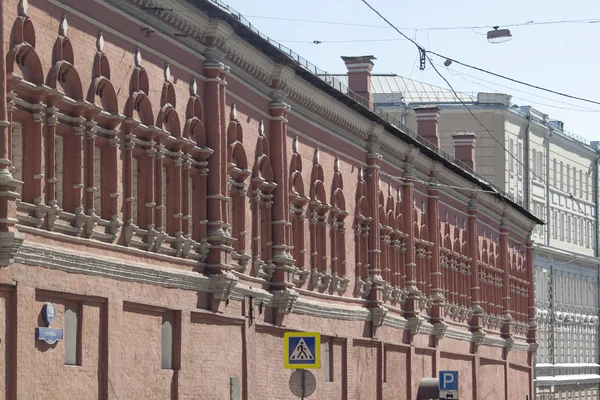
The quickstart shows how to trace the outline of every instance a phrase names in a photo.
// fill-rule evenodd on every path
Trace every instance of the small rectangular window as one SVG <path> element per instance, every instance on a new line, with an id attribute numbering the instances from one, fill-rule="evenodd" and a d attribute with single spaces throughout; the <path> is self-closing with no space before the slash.
<path id="1" fill-rule="evenodd" d="M 64 321 L 64 337 L 65 359 L 65 365 L 81 365 L 81 304 L 76 301 L 70 301 L 65 304 Z"/>
<path id="2" fill-rule="evenodd" d="M 163 316 L 162 323 L 161 336 L 162 344 L 161 342 L 162 356 L 162 369 L 173 369 L 173 318 L 172 313 L 167 312 Z"/>
<path id="3" fill-rule="evenodd" d="M 323 357 L 324 355 L 323 365 L 325 376 L 325 382 L 333 382 L 333 357 L 332 338 L 327 337 L 322 345 L 323 345 Z"/>

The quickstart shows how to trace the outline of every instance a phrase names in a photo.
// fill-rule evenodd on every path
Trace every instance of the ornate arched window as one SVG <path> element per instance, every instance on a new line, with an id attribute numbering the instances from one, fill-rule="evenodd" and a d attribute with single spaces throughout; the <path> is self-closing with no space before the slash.
<path id="1" fill-rule="evenodd" d="M 392 266 L 392 283 L 393 287 L 390 300 L 394 305 L 404 301 L 404 296 L 406 284 L 405 256 L 406 250 L 406 241 L 408 237 L 408 234 L 404 232 L 403 203 L 400 195 L 401 191 L 398 188 L 396 206 L 394 213 L 395 226 L 391 237 L 394 256 L 393 258 L 394 262 Z"/>
<path id="2" fill-rule="evenodd" d="M 14 179 L 23 182 L 23 186 L 14 188 L 22 196 L 17 204 L 17 215 L 19 223 L 40 227 L 46 211 L 44 193 L 45 188 L 44 175 L 44 160 L 41 154 L 44 147 L 44 106 L 41 102 L 44 96 L 44 75 L 40 60 L 35 49 L 36 43 L 35 31 L 32 21 L 27 14 L 26 2 L 20 2 L 18 9 L 18 15 L 13 25 L 10 40 L 10 48 L 6 56 L 7 88 L 7 118 L 12 127 L 8 134 L 8 157 L 11 161 L 11 172 Z M 32 155 L 30 162 L 24 163 L 23 160 L 26 155 Z M 22 99 L 24 106 L 17 108 L 15 102 Z"/>
<path id="3" fill-rule="evenodd" d="M 297 136 L 292 141 L 292 153 L 290 165 L 290 191 L 289 195 L 290 199 L 291 229 L 289 230 L 291 237 L 289 241 L 293 246 L 292 254 L 295 263 L 296 271 L 294 275 L 294 284 L 299 287 L 304 285 L 310 272 L 307 266 L 309 260 L 306 258 L 305 233 L 305 222 L 306 206 L 310 199 L 305 194 L 305 189 L 302 174 L 302 159 L 299 153 L 299 145 Z"/>
<path id="4" fill-rule="evenodd" d="M 271 256 L 272 252 L 271 229 L 272 215 L 271 211 L 273 192 L 277 185 L 274 181 L 272 167 L 268 156 L 269 152 L 267 139 L 264 134 L 264 126 L 261 120 L 259 127 L 259 137 L 257 142 L 256 159 L 252 174 L 252 260 L 252 266 L 255 275 L 266 280 L 270 279 L 274 271 L 274 267 Z"/>
<path id="5" fill-rule="evenodd" d="M 46 176 L 47 180 L 46 191 L 46 203 L 49 207 L 46 220 L 50 230 L 55 229 L 62 232 L 79 234 L 86 221 L 83 191 L 84 186 L 83 167 L 83 137 L 85 129 L 85 118 L 83 114 L 84 108 L 76 107 L 77 103 L 84 100 L 82 85 L 78 72 L 74 65 L 74 55 L 72 46 L 67 34 L 69 29 L 65 16 L 59 24 L 59 34 L 55 42 L 52 54 L 52 66 L 49 71 L 46 80 L 46 86 L 56 90 L 57 95 L 51 95 L 46 98 L 47 110 L 46 149 Z M 69 160 L 69 168 L 65 168 L 65 160 Z M 85 233 L 91 236 L 91 230 L 87 229 Z"/>
<path id="6" fill-rule="evenodd" d="M 104 46 L 103 32 L 99 32 L 96 43 L 97 50 L 93 65 L 93 79 L 87 94 L 87 101 L 98 107 L 98 114 L 86 115 L 85 128 L 85 184 L 86 190 L 84 195 L 85 199 L 85 236 L 103 239 L 102 233 L 111 232 L 110 240 L 115 241 L 118 237 L 121 225 L 119 213 L 117 178 L 118 159 L 117 150 L 119 143 L 117 126 L 122 119 L 118 112 L 118 105 L 115 91 L 110 79 L 110 65 L 107 57 L 103 50 Z M 98 233 L 94 229 L 98 224 L 100 228 Z"/>
<path id="7" fill-rule="evenodd" d="M 138 48 L 134 57 L 135 64 L 130 83 L 130 95 L 126 103 L 124 113 L 126 119 L 122 125 L 125 135 L 126 143 L 125 166 L 126 206 L 125 211 L 124 244 L 152 250 L 161 247 L 162 243 L 155 243 L 159 233 L 155 230 L 155 171 L 157 150 L 154 138 L 159 131 L 154 125 L 155 121 L 151 104 L 147 96 L 149 89 L 149 83 L 147 73 L 141 65 L 142 59 Z"/>
<path id="8" fill-rule="evenodd" d="M 358 169 L 358 178 L 356 198 L 356 205 L 354 218 L 355 238 L 355 279 L 356 279 L 354 291 L 355 296 L 365 297 L 369 294 L 372 284 L 369 277 L 368 250 L 368 238 L 370 226 L 372 219 L 369 215 L 369 211 L 368 202 L 366 198 L 367 190 L 362 167 Z"/>
<path id="9" fill-rule="evenodd" d="M 346 266 L 346 256 L 345 235 L 346 229 L 344 221 L 348 214 L 346 210 L 344 194 L 343 193 L 343 177 L 339 169 L 339 157 L 336 157 L 334 164 L 334 174 L 332 188 L 330 217 L 331 267 L 331 273 L 332 277 L 330 285 L 330 292 L 336 292 L 342 296 L 347 289 L 350 280 L 347 275 Z"/>
<path id="10" fill-rule="evenodd" d="M 190 83 L 190 96 L 186 109 L 186 122 L 180 140 L 185 144 L 181 150 L 183 159 L 182 182 L 182 219 L 183 245 L 182 257 L 189 256 L 204 261 L 208 253 L 209 247 L 207 240 L 206 209 L 207 173 L 208 160 L 213 150 L 207 147 L 207 142 L 203 122 L 203 110 L 201 101 L 197 91 L 198 90 L 196 80 L 192 79 Z M 188 251 L 194 249 L 193 253 Z"/>
<path id="11" fill-rule="evenodd" d="M 230 122 L 227 132 L 227 136 L 229 145 L 228 150 L 228 159 L 230 210 L 230 227 L 231 237 L 236 240 L 233 244 L 234 251 L 232 257 L 238 267 L 236 267 L 241 273 L 245 271 L 250 257 L 246 251 L 246 227 L 245 212 L 247 187 L 246 180 L 251 173 L 248 169 L 246 154 L 243 145 L 243 130 L 237 118 L 236 105 L 233 103 L 230 115 Z"/>
<path id="12" fill-rule="evenodd" d="M 326 194 L 324 184 L 324 177 L 323 170 L 320 164 L 320 151 L 317 147 L 313 161 L 313 167 L 311 175 L 310 200 L 310 205 L 309 209 L 310 217 L 310 247 L 311 255 L 310 259 L 312 287 L 322 291 L 326 290 L 331 280 L 331 275 L 327 270 L 327 212 L 330 207 L 326 200 Z"/>
<path id="13" fill-rule="evenodd" d="M 171 82 L 170 66 L 166 64 L 164 71 L 164 81 L 161 93 L 161 107 L 157 117 L 156 126 L 161 131 L 156 136 L 156 168 L 155 191 L 156 195 L 155 220 L 155 228 L 158 232 L 156 251 L 170 251 L 167 249 L 174 249 L 176 254 L 180 253 L 184 242 L 182 227 L 182 181 L 183 153 L 180 148 L 182 136 L 180 120 L 176 110 L 176 99 L 174 86 Z M 162 248 L 159 243 L 167 244 L 166 248 Z"/>

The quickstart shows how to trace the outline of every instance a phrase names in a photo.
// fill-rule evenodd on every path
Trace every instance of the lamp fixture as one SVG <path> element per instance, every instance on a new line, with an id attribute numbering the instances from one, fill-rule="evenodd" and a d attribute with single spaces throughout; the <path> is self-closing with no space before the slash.
<path id="1" fill-rule="evenodd" d="M 501 43 L 510 41 L 512 37 L 512 35 L 509 29 L 499 29 L 498 30 L 499 26 L 495 26 L 494 25 L 493 30 L 487 32 L 487 38 L 490 43 Z"/>

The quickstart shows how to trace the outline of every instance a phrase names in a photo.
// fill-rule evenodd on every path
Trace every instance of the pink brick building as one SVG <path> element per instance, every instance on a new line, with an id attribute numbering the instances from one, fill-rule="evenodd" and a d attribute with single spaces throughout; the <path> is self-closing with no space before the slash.
<path id="1" fill-rule="evenodd" d="M 1 40 L 5 55 L 0 63 L 0 322 L 0 399 L 293 399 L 287 383 L 292 371 L 283 369 L 283 332 L 320 331 L 322 368 L 316 371 L 316 399 L 415 399 L 422 378 L 436 377 L 439 370 L 460 371 L 460 399 L 523 399 L 532 393 L 532 358 L 535 340 L 530 233 L 539 220 L 422 139 L 436 142 L 438 109 L 420 110 L 422 138 L 402 131 L 305 68 L 212 1 L 83 0 L 4 0 L 1 5 Z M 56 318 L 50 327 L 64 330 L 64 339 L 50 345 L 35 338 L 36 328 L 48 326 L 41 313 L 45 302 L 56 306 Z M 370 82 L 371 57 L 345 57 L 359 87 Z M 467 165 L 473 154 L 468 136 L 457 138 L 457 155 Z"/>

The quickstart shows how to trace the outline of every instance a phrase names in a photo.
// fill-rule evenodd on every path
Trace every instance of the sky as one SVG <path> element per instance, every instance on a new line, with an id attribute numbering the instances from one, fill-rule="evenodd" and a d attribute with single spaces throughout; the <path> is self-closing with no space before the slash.
<path id="1" fill-rule="evenodd" d="M 427 2 L 380 0 L 367 1 L 407 35 L 415 39 L 423 47 L 465 63 L 552 90 L 600 102 L 600 0 L 514 0 L 494 1 L 468 0 L 451 1 L 431 0 Z M 242 14 L 262 33 L 288 47 L 321 69 L 333 73 L 345 73 L 345 66 L 340 56 L 374 55 L 376 59 L 373 73 L 392 73 L 447 88 L 446 84 L 428 64 L 424 71 L 419 70 L 418 52 L 415 46 L 389 27 L 360 0 L 224 0 L 224 2 Z M 510 82 L 454 64 L 447 68 L 442 66 L 438 68 L 458 92 L 491 92 L 511 94 L 514 105 L 530 105 L 554 119 L 563 121 L 567 130 L 588 140 L 600 140 L 600 105 L 562 97 Z M 515 26 L 509 28 L 513 36 L 510 42 L 490 44 L 485 35 L 491 26 L 504 26 L 529 22 L 564 21 L 567 20 L 594 20 L 599 22 L 589 22 Z M 430 28 L 484 26 L 476 29 L 426 30 Z M 330 22 L 318 23 L 283 20 L 292 19 Z M 444 60 L 434 57 L 433 62 L 441 65 Z M 376 27 L 352 26 L 342 24 L 372 25 Z"/>

